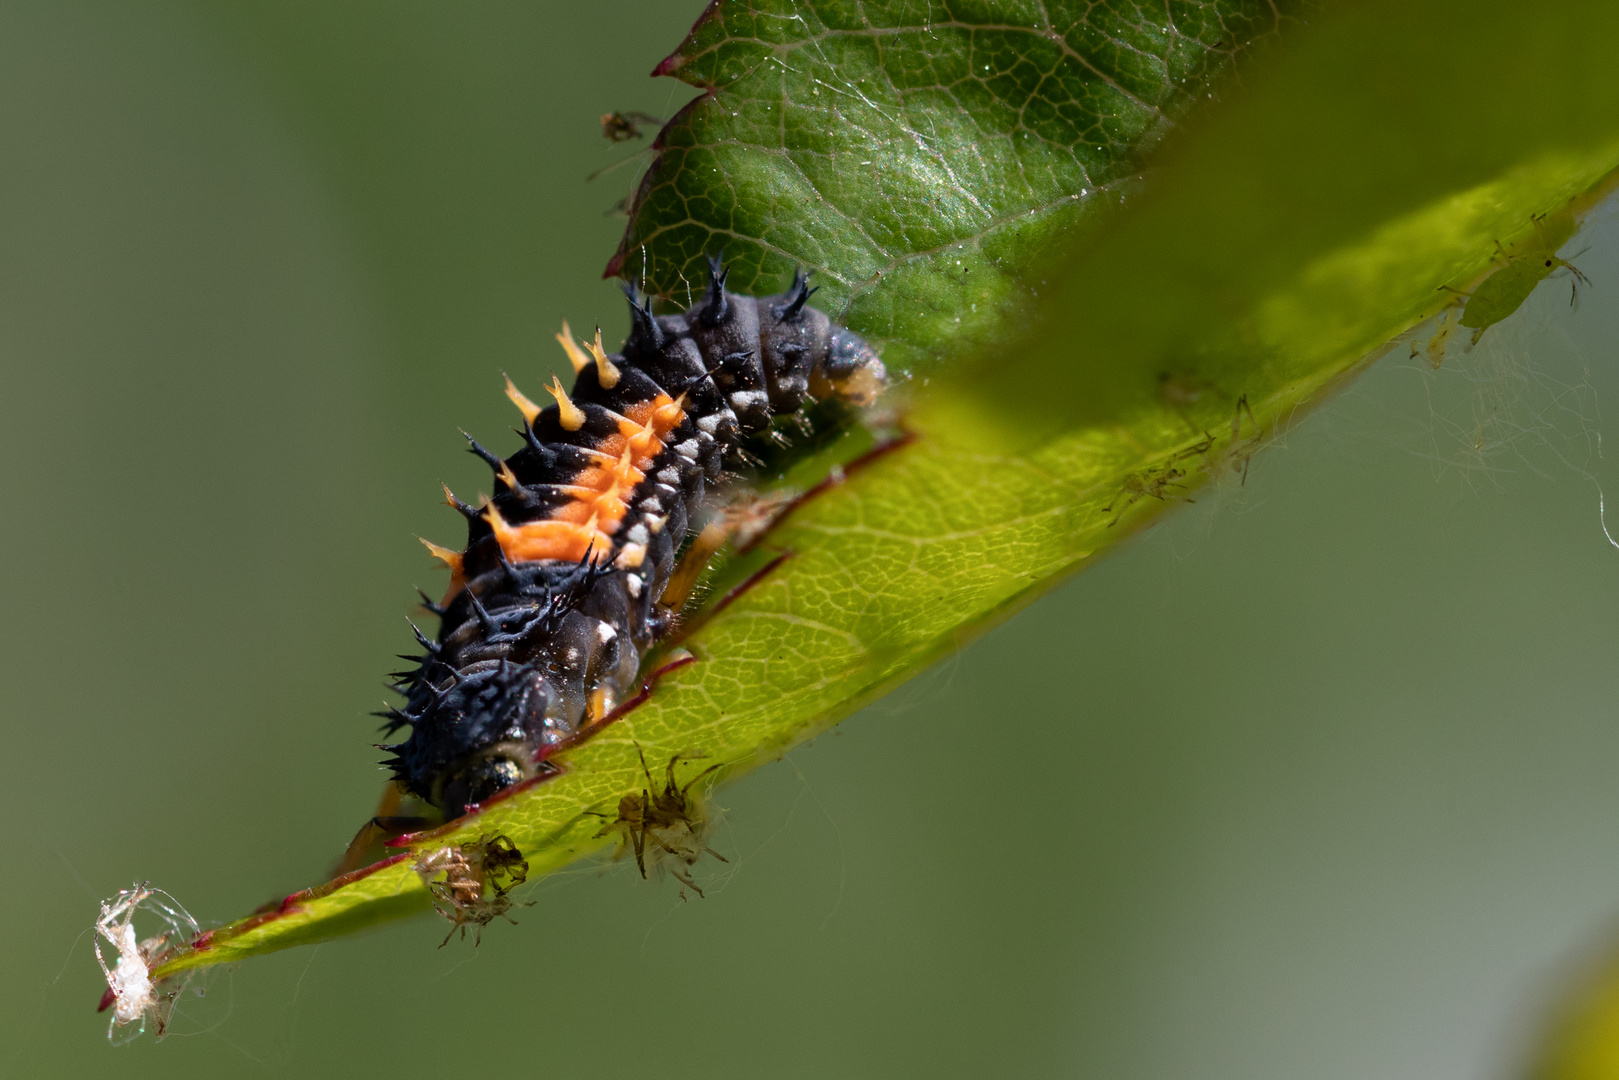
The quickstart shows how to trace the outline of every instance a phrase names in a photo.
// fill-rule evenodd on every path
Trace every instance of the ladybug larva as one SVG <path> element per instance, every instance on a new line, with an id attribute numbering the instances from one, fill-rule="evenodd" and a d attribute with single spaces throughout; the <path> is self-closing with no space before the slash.
<path id="1" fill-rule="evenodd" d="M 643 654 L 670 628 L 675 604 L 665 594 L 683 541 L 730 457 L 742 453 L 742 441 L 815 399 L 869 405 L 887 384 L 886 370 L 867 342 L 806 303 L 812 291 L 801 271 L 784 294 L 758 298 L 729 293 L 720 261 L 712 259 L 706 294 L 684 315 L 657 315 L 628 288 L 633 328 L 620 353 L 605 353 L 600 338 L 581 346 L 566 330 L 558 336 L 578 375 L 570 392 L 555 379 L 547 389 L 554 402 L 541 409 L 507 380 L 507 394 L 524 415 L 524 446 L 505 458 L 468 439 L 494 472 L 495 494 L 478 508 L 446 496 L 468 522 L 468 540 L 461 552 L 427 544 L 452 572 L 444 602 L 428 605 L 442 620 L 436 641 L 416 632 L 425 651 L 414 669 L 395 676 L 406 705 L 384 713 L 389 735 L 408 727 L 408 738 L 387 747 L 397 787 L 454 817 L 506 787 L 538 774 L 548 749 L 596 724 L 635 691 Z"/>

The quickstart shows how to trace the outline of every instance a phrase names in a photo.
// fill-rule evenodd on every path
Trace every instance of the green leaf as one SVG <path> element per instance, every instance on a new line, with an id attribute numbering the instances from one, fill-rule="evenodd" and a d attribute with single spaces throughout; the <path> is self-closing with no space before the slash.
<path id="1" fill-rule="evenodd" d="M 1025 273 L 1058 234 L 1104 220 L 1137 184 L 1142 166 L 1177 121 L 1220 84 L 1235 60 L 1284 28 L 1282 14 L 1319 5 L 1220 1 L 1215 3 L 794 3 L 713 5 L 679 49 L 656 69 L 708 90 L 659 136 L 660 158 L 642 182 L 629 229 L 607 272 L 647 280 L 682 302 L 702 285 L 705 255 L 723 249 L 739 290 L 772 291 L 797 263 L 816 267 L 821 304 L 882 342 L 887 363 L 916 374 L 951 358 L 985 352 L 1031 304 Z"/>
<path id="2" fill-rule="evenodd" d="M 558 759 L 565 773 L 413 843 L 409 854 L 218 931 L 159 970 L 163 974 L 333 937 L 428 906 L 410 854 L 503 832 L 525 852 L 534 876 L 601 849 L 601 815 L 642 785 L 638 746 L 655 766 L 688 752 L 734 776 L 826 728 L 1049 589 L 1210 478 L 1238 475 L 1262 438 L 1291 422 L 1402 333 L 1491 272 L 1496 243 L 1526 243 L 1533 214 L 1589 206 L 1619 162 L 1619 79 L 1604 53 L 1619 27 L 1619 12 L 1591 0 L 1544 6 L 1431 0 L 1356 4 L 1303 25 L 1277 24 L 1271 3 L 1026 5 L 718 0 L 663 69 L 709 89 L 666 130 L 614 266 L 682 302 L 700 256 L 724 243 L 740 287 L 773 288 L 795 261 L 816 269 L 827 309 L 883 344 L 886 360 L 916 377 L 894 393 L 913 437 L 801 504 L 752 553 L 721 568 L 714 584 L 728 602 L 683 643 L 697 661 L 669 672 L 640 707 Z M 1023 717 L 986 716 L 979 754 L 1020 733 Z M 870 449 L 869 435 L 852 431 L 812 467 Z M 1230 86 L 1231 64 L 1274 35 L 1277 41 Z"/>
<path id="3" fill-rule="evenodd" d="M 1535 1066 L 1525 1073 L 1534 1080 L 1605 1080 L 1619 1074 L 1619 959 L 1613 954 L 1613 945 L 1610 940 L 1591 960 L 1595 960 L 1566 997 L 1560 1002 L 1537 1051 Z"/>

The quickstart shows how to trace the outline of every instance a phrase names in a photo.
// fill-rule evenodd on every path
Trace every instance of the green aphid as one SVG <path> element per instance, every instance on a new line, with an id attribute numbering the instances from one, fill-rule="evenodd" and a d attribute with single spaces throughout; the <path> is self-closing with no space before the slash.
<path id="1" fill-rule="evenodd" d="M 1513 253 L 1497 248 L 1505 264 L 1489 276 L 1471 294 L 1458 294 L 1468 298 L 1458 324 L 1474 329 L 1471 343 L 1475 345 L 1485 330 L 1511 315 L 1522 305 L 1538 284 L 1557 269 L 1566 268 L 1572 273 L 1570 305 L 1574 303 L 1578 283 L 1590 283 L 1581 271 L 1555 252 L 1573 236 L 1577 227 L 1571 211 L 1566 209 L 1555 215 L 1534 218 L 1535 232 L 1524 249 Z"/>

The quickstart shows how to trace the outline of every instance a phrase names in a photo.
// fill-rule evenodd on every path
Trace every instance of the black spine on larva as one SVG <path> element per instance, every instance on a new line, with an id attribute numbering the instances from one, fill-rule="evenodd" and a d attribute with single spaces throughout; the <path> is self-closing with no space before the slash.
<path id="1" fill-rule="evenodd" d="M 468 436 L 469 448 L 492 469 L 494 493 L 489 505 L 474 508 L 451 497 L 451 505 L 468 520 L 468 543 L 461 556 L 461 587 L 433 610 L 442 620 L 436 641 L 417 633 L 423 651 L 413 669 L 394 676 L 405 706 L 383 712 L 385 732 L 410 731 L 386 762 L 403 788 L 455 815 L 506 786 L 537 774 L 549 749 L 634 694 L 642 655 L 669 623 L 659 604 L 686 532 L 744 436 L 767 428 L 775 415 L 797 411 L 813 395 L 867 404 L 887 379 L 881 363 L 864 341 L 807 304 L 812 292 L 803 273 L 779 296 L 754 298 L 725 291 L 726 271 L 715 259 L 703 299 L 685 314 L 658 316 L 626 286 L 633 328 L 620 353 L 580 370 L 571 394 L 570 427 L 557 404 L 543 409 L 520 431 L 524 445 L 503 459 Z M 509 562 L 492 528 L 493 514 L 513 528 L 602 505 L 593 496 L 619 456 L 604 449 L 624 445 L 625 416 L 647 414 L 658 402 L 675 403 L 678 417 L 630 491 L 616 493 L 625 510 L 607 529 L 610 542 L 578 559 Z"/>

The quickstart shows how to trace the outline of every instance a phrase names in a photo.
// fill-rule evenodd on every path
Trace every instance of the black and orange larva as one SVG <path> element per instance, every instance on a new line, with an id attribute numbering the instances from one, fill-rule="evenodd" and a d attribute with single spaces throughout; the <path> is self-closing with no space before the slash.
<path id="1" fill-rule="evenodd" d="M 759 298 L 730 294 L 720 262 L 713 259 L 704 300 L 682 315 L 657 315 L 628 288 L 633 328 L 620 354 L 606 354 L 599 338 L 582 348 L 566 331 L 558 335 L 578 374 L 571 393 L 552 380 L 553 404 L 540 409 L 507 381 L 507 394 L 523 413 L 525 446 L 504 459 L 468 439 L 495 474 L 495 493 L 481 508 L 448 498 L 468 520 L 468 542 L 463 552 L 427 545 L 453 572 L 445 602 L 427 606 L 442 618 L 437 641 L 416 632 L 424 651 L 415 669 L 395 675 L 406 706 L 385 713 L 387 734 L 409 727 L 409 738 L 386 748 L 398 787 L 454 817 L 498 791 L 537 774 L 549 748 L 587 728 L 635 692 L 644 652 L 669 628 L 673 613 L 662 601 L 684 538 L 741 441 L 815 398 L 868 405 L 887 382 L 883 365 L 865 341 L 806 304 L 811 291 L 802 272 L 782 295 Z"/>

